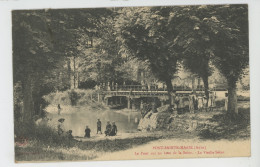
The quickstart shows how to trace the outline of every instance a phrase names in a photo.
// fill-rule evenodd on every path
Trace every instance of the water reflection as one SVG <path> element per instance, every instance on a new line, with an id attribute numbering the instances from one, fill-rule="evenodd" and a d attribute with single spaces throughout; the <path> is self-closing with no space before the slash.
<path id="1" fill-rule="evenodd" d="M 83 107 L 80 107 L 76 108 L 70 108 L 70 112 L 61 112 L 61 115 L 58 115 L 56 111 L 49 112 L 48 117 L 52 118 L 51 123 L 52 126 L 56 126 L 59 118 L 65 118 L 64 125 L 65 129 L 68 130 L 72 130 L 74 136 L 84 136 L 84 131 L 87 124 L 91 130 L 91 134 L 92 136 L 96 134 L 97 130 L 97 118 L 98 120 L 99 118 L 102 123 L 102 133 L 104 133 L 106 124 L 107 124 L 107 121 L 114 122 L 116 123 L 118 129 L 118 133 L 129 133 L 136 132 L 137 130 L 138 123 L 141 117 L 141 116 L 140 112 L 135 111 L 123 110 L 106 110 L 100 111 L 102 110 L 95 111 L 87 109 Z"/>

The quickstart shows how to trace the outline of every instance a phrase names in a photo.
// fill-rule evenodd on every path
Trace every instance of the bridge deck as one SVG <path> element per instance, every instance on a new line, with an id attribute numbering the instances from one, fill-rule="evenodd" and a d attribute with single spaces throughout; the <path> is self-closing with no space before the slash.
<path id="1" fill-rule="evenodd" d="M 149 97 L 153 96 L 151 97 L 162 96 L 168 96 L 168 92 L 166 91 L 105 91 L 103 92 L 105 95 L 114 96 L 136 96 Z M 188 94 L 192 92 L 193 91 L 176 91 L 177 94 Z M 203 93 L 203 91 L 195 91 L 198 93 Z"/>

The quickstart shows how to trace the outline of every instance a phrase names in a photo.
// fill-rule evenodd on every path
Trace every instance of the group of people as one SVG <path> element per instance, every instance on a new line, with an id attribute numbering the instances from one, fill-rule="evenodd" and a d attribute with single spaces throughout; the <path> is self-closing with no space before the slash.
<path id="1" fill-rule="evenodd" d="M 66 135 L 69 139 L 73 139 L 72 130 L 70 130 L 65 133 L 64 126 L 64 124 L 63 124 L 65 120 L 64 118 L 60 118 L 58 121 L 59 123 L 57 128 L 58 132 L 58 135 L 62 136 Z M 117 134 L 117 127 L 115 123 L 116 122 L 112 122 L 112 125 L 109 120 L 106 125 L 105 136 L 116 136 Z M 98 133 L 102 134 L 102 123 L 99 118 L 97 121 L 97 135 Z M 86 138 L 90 138 L 91 137 L 90 133 L 91 135 L 91 130 L 87 125 L 85 129 L 85 133 L 84 137 Z"/>
<path id="2" fill-rule="evenodd" d="M 189 109 L 190 113 L 194 113 L 195 110 L 201 111 L 206 110 L 204 111 L 208 111 L 209 108 L 210 112 L 216 105 L 215 104 L 215 100 L 216 96 L 215 96 L 214 92 L 209 92 L 209 98 L 207 99 L 208 98 L 204 95 L 205 96 L 199 95 L 198 95 L 194 92 L 192 92 L 189 96 L 188 98 L 189 102 Z"/>
<path id="3" fill-rule="evenodd" d="M 68 130 L 65 134 L 65 131 L 64 124 L 63 124 L 65 120 L 64 118 L 61 118 L 57 121 L 59 122 L 58 127 L 58 135 L 61 136 L 67 137 L 69 139 L 73 139 L 72 130 Z"/>
<path id="4" fill-rule="evenodd" d="M 115 123 L 116 122 L 112 122 L 112 126 L 108 120 L 106 127 L 105 134 L 107 136 L 115 136 L 117 133 L 117 127 Z"/>
<path id="5" fill-rule="evenodd" d="M 106 127 L 106 129 L 104 133 L 105 133 L 105 136 L 116 136 L 117 134 L 117 127 L 115 123 L 116 122 L 112 122 L 112 126 L 110 122 L 111 121 L 108 121 Z M 102 123 L 99 118 L 97 121 L 97 133 L 95 134 L 100 134 L 98 133 L 102 134 Z M 85 131 L 85 135 L 84 137 L 90 138 L 90 133 L 91 131 L 87 125 Z"/>

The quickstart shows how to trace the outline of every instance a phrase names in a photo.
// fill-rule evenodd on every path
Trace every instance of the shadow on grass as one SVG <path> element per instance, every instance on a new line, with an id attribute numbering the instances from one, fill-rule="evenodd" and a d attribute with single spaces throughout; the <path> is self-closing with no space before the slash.
<path id="1" fill-rule="evenodd" d="M 69 153 L 65 153 L 61 151 L 48 150 L 38 147 L 29 147 L 23 148 L 19 147 L 15 147 L 15 158 L 16 162 L 23 161 L 61 161 L 65 160 L 67 161 L 85 160 L 89 160 L 93 159 L 97 157 L 95 154 L 84 155 Z"/>
<path id="2" fill-rule="evenodd" d="M 231 140 L 242 139 L 246 139 L 250 137 L 250 108 L 241 108 L 240 107 L 238 115 L 234 115 L 226 113 L 215 115 L 211 118 L 209 120 L 210 123 L 214 123 L 218 124 L 214 126 L 209 125 L 205 128 L 200 131 L 199 136 L 202 139 L 211 139 L 215 140 L 226 139 Z"/>
<path id="3" fill-rule="evenodd" d="M 136 146 L 148 143 L 148 142 L 156 140 L 162 137 L 135 137 L 137 138 L 125 139 L 104 140 L 92 141 L 88 141 L 80 142 L 75 140 L 66 146 L 57 146 L 51 148 L 57 148 L 54 150 L 48 150 L 41 142 L 29 147 L 15 147 L 15 160 L 18 161 L 52 161 L 75 160 L 90 160 L 94 159 L 102 152 L 112 152 L 130 149 Z M 70 150 L 76 148 L 79 152 L 70 152 Z M 84 155 L 79 153 L 83 151 L 88 151 Z M 68 151 L 61 151 L 60 148 Z M 94 150 L 95 152 L 90 151 Z"/>
<path id="4" fill-rule="evenodd" d="M 87 141 L 79 143 L 78 147 L 83 150 L 93 150 L 91 149 L 98 151 L 111 152 L 125 150 L 132 148 L 139 145 L 145 144 L 151 141 L 157 140 L 163 137 L 158 136 L 160 137 L 140 137 L 121 139 L 116 139 L 112 140 L 106 139 L 108 140 L 91 141 Z"/>

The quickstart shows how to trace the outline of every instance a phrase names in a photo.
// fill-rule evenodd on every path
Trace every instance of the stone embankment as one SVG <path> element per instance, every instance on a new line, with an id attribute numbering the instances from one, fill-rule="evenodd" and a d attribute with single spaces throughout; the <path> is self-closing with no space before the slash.
<path id="1" fill-rule="evenodd" d="M 171 110 L 169 105 L 164 105 L 166 106 L 159 107 L 155 112 L 153 111 L 149 111 L 140 121 L 138 126 L 138 130 L 143 131 L 165 130 L 172 131 L 192 132 L 201 131 L 207 128 L 211 127 L 215 127 L 219 126 L 217 122 L 214 122 L 208 121 L 214 116 L 212 115 L 221 114 L 221 112 L 200 112 L 193 114 L 187 112 L 183 114 L 176 114 L 178 113 Z"/>

